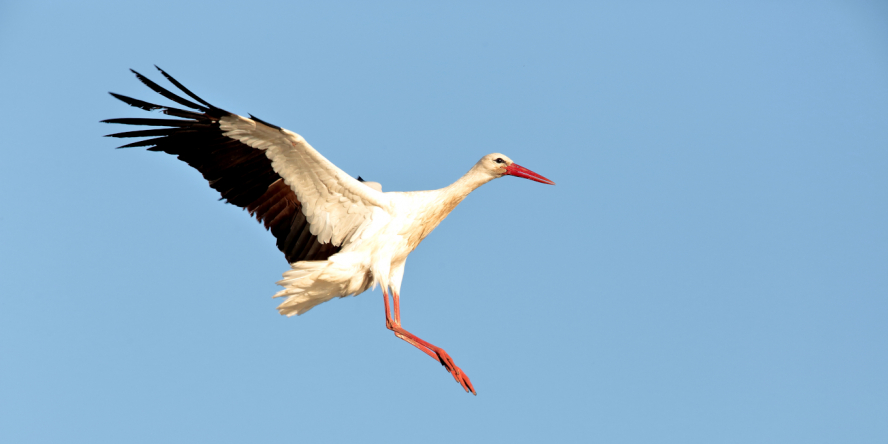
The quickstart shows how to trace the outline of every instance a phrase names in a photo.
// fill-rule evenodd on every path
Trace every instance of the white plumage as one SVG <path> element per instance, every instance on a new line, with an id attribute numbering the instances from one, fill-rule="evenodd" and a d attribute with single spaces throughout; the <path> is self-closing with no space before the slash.
<path id="1" fill-rule="evenodd" d="M 398 336 L 441 362 L 467 391 L 475 392 L 469 379 L 443 350 L 422 340 L 402 328 L 400 322 L 399 295 L 407 256 L 471 191 L 495 178 L 511 175 L 549 184 L 553 182 L 514 163 L 504 155 L 497 153 L 484 156 L 465 175 L 449 186 L 438 190 L 410 192 L 382 192 L 378 183 L 356 180 L 330 162 L 297 134 L 257 119 L 243 117 L 217 108 L 202 100 L 161 70 L 163 75 L 198 104 L 172 93 L 137 73 L 141 81 L 165 97 L 196 111 L 160 106 L 112 93 L 117 99 L 146 110 L 160 110 L 166 114 L 186 119 L 109 119 L 104 122 L 137 125 L 159 126 L 164 128 L 111 134 L 115 137 L 155 137 L 129 144 L 124 147 L 147 146 L 152 150 L 174 154 L 200 171 L 228 202 L 245 207 L 269 228 L 278 240 L 278 246 L 287 257 L 291 267 L 278 283 L 284 288 L 274 296 L 285 298 L 277 309 L 285 316 L 299 315 L 332 298 L 359 294 L 378 284 L 383 290 L 386 309 L 386 326 Z M 389 291 L 392 296 L 394 315 L 389 312 Z"/>

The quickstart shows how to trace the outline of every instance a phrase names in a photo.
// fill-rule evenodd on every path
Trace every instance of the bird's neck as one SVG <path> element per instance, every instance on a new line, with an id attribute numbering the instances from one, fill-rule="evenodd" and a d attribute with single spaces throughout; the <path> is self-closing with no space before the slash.
<path id="1" fill-rule="evenodd" d="M 493 179 L 494 177 L 484 171 L 476 165 L 464 175 L 450 185 L 440 190 L 441 194 L 439 201 L 445 216 L 455 208 L 466 196 L 479 187 Z"/>
<path id="2" fill-rule="evenodd" d="M 444 189 L 449 194 L 458 198 L 460 202 L 463 199 L 470 193 L 482 185 L 483 185 L 495 178 L 487 173 L 477 165 L 476 165 L 456 181 Z"/>
<path id="3" fill-rule="evenodd" d="M 491 175 L 484 173 L 477 165 L 455 182 L 444 188 L 428 192 L 423 192 L 425 196 L 431 197 L 431 205 L 423 205 L 423 209 L 416 219 L 421 222 L 409 238 L 410 252 L 435 228 L 470 192 L 493 179 Z"/>

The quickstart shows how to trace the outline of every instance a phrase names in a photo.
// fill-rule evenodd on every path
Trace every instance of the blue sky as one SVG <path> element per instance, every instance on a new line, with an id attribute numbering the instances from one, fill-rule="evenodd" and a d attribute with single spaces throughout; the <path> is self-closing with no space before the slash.
<path id="1" fill-rule="evenodd" d="M 888 48 L 888 6 L 878 1 L 788 2 L 537 2 L 417 4 L 413 2 L 72 2 L 8 1 L 0 4 L 0 115 L 5 127 L 0 168 L 0 442 L 332 442 L 883 443 L 888 441 Z M 402 290 L 403 326 L 447 350 L 472 379 L 479 396 L 465 394 L 441 366 L 385 330 L 380 290 L 323 304 L 302 317 L 279 317 L 271 297 L 287 264 L 264 229 L 237 207 L 222 204 L 198 173 L 169 155 L 114 148 L 117 141 L 100 137 L 121 130 L 98 120 L 148 114 L 115 101 L 106 92 L 159 100 L 127 71 L 130 67 L 158 80 L 157 63 L 207 101 L 233 112 L 254 115 L 297 132 L 347 173 L 382 182 L 385 190 L 433 189 L 454 181 L 486 153 L 500 152 L 557 182 L 555 188 L 508 177 L 475 191 L 410 257 Z"/>

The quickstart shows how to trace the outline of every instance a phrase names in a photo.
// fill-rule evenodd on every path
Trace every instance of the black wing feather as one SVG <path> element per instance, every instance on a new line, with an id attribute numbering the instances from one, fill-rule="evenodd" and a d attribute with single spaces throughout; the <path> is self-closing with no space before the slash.
<path id="1" fill-rule="evenodd" d="M 135 137 L 142 137 L 165 136 L 172 134 L 177 129 L 169 128 L 165 128 L 163 129 L 155 129 L 132 131 L 123 132 L 107 135 L 106 137 L 126 138 Z"/>
<path id="2" fill-rule="evenodd" d="M 251 114 L 249 114 L 249 115 L 251 119 L 276 129 L 281 130 L 282 128 L 278 126 L 265 121 L 260 119 L 256 117 Z"/>
<path id="3" fill-rule="evenodd" d="M 113 119 L 107 119 L 100 122 L 135 125 L 148 126 L 188 127 L 194 126 L 194 123 L 186 120 L 166 119 L 133 118 L 117 118 Z"/>
<path id="4" fill-rule="evenodd" d="M 187 100 L 167 90 L 134 70 L 131 70 L 141 82 L 156 92 L 173 101 L 189 108 L 198 109 L 205 112 L 214 107 L 206 108 Z"/>
<path id="5" fill-rule="evenodd" d="M 157 70 L 160 71 L 163 76 L 188 96 L 202 104 L 210 108 L 214 108 L 213 106 L 196 95 L 179 82 L 156 65 L 154 65 Z"/>

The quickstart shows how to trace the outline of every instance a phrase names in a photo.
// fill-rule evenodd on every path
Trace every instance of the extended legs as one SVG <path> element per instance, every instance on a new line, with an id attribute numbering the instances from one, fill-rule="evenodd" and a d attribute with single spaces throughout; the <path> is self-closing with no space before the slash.
<path id="1" fill-rule="evenodd" d="M 383 289 L 386 320 L 386 327 L 394 332 L 395 336 L 400 338 L 414 346 L 438 361 L 451 373 L 454 378 L 466 391 L 476 395 L 475 391 L 468 376 L 455 364 L 447 352 L 442 349 L 419 338 L 401 327 L 400 318 L 399 295 L 393 291 L 393 295 L 394 317 L 391 316 L 389 305 L 389 297 L 384 287 Z"/>

